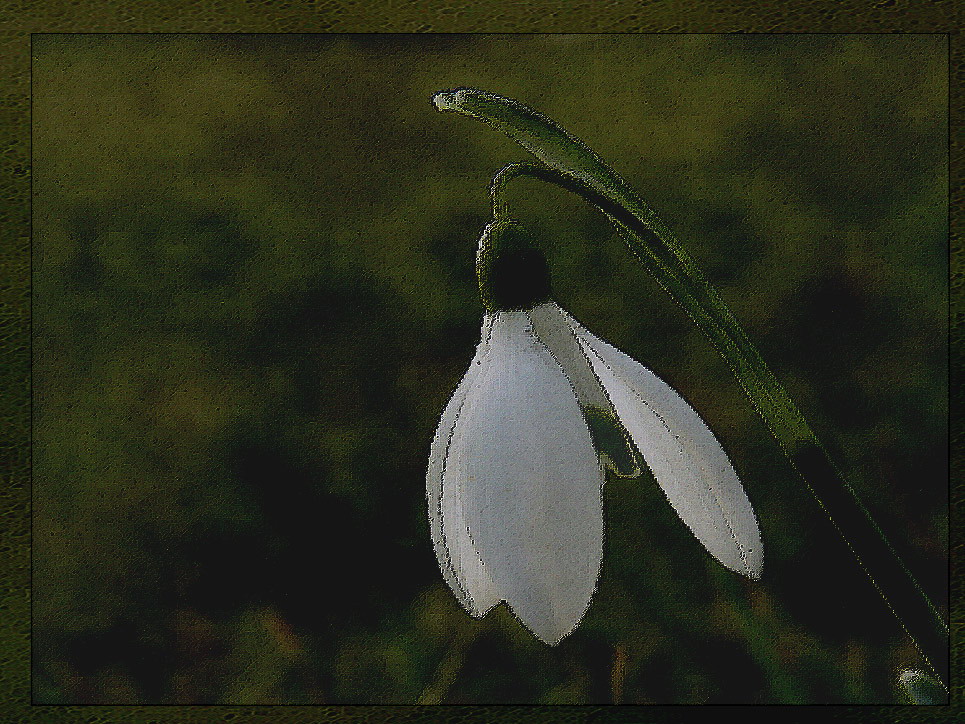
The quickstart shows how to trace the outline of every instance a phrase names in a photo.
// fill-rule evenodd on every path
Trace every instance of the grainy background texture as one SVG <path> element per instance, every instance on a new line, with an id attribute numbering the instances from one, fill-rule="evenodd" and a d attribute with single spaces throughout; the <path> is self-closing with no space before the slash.
<path id="1" fill-rule="evenodd" d="M 34 378 L 34 695 L 36 703 L 552 704 L 899 703 L 895 672 L 918 661 L 914 649 L 775 445 L 722 361 L 679 308 L 647 277 L 604 218 L 574 197 L 534 181 L 517 182 L 511 195 L 517 214 L 537 230 L 548 256 L 559 301 L 590 328 L 665 378 L 701 412 L 728 451 L 759 514 L 765 551 L 765 578 L 752 584 L 720 568 L 681 524 L 650 477 L 610 481 L 605 490 L 607 533 L 601 584 L 582 626 L 555 649 L 541 644 L 502 609 L 477 622 L 462 612 L 436 568 L 426 521 L 424 475 L 434 424 L 472 355 L 482 317 L 472 269 L 476 240 L 489 215 L 488 182 L 498 167 L 528 154 L 477 121 L 434 111 L 432 92 L 466 84 L 516 98 L 552 116 L 606 159 L 666 221 L 727 301 L 923 586 L 947 614 L 947 39 L 937 35 L 226 36 L 38 35 L 33 39 Z"/>

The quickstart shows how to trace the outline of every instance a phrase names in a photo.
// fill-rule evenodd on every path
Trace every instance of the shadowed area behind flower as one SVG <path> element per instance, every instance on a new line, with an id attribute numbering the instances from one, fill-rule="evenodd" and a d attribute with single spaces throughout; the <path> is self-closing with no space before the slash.
<path id="1" fill-rule="evenodd" d="M 706 419 L 736 466 L 760 520 L 766 558 L 761 582 L 747 583 L 715 564 L 677 518 L 651 477 L 609 479 L 603 494 L 607 531 L 600 587 L 580 628 L 554 649 L 537 642 L 502 606 L 477 622 L 463 612 L 438 573 L 425 518 L 424 476 L 433 430 L 477 343 L 482 312 L 473 271 L 476 240 L 489 218 L 488 182 L 498 167 L 526 153 L 470 120 L 438 113 L 428 99 L 441 87 L 476 86 L 519 99 L 550 115 L 596 150 L 648 201 L 705 270 L 934 601 L 946 601 L 945 60 L 943 40 L 924 36 L 238 36 L 40 36 L 34 46 L 35 369 L 34 690 L 37 703 L 612 703 L 901 703 L 894 672 L 917 665 L 911 647 L 781 456 L 721 360 L 629 255 L 607 221 L 562 192 L 534 181 L 517 181 L 510 193 L 517 214 L 543 238 L 557 299 L 582 322 L 673 385 Z"/>

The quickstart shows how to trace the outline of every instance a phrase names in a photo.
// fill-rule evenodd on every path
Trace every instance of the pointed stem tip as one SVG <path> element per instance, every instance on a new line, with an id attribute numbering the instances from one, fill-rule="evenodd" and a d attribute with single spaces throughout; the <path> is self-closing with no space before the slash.
<path id="1" fill-rule="evenodd" d="M 466 89 L 458 88 L 456 89 L 437 92 L 432 98 L 433 103 L 439 111 L 455 110 L 459 105 L 459 96 Z"/>

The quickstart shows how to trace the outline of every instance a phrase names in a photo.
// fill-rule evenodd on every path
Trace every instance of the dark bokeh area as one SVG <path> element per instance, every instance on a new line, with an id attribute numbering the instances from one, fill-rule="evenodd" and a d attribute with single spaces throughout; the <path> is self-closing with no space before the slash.
<path id="1" fill-rule="evenodd" d="M 545 112 L 595 149 L 652 205 L 712 280 L 930 596 L 947 612 L 946 55 L 942 36 L 405 36 L 40 36 L 33 43 L 35 421 L 33 683 L 36 703 L 692 703 L 881 703 L 902 701 L 894 683 L 899 667 L 917 665 L 918 655 L 704 337 L 644 272 L 603 217 L 573 196 L 530 179 L 513 182 L 513 210 L 543 238 L 558 300 L 581 321 L 664 377 L 702 413 L 733 460 L 762 524 L 765 577 L 752 583 L 719 567 L 680 522 L 650 477 L 609 480 L 605 492 L 607 534 L 600 587 L 580 628 L 555 648 L 541 644 L 501 607 L 479 622 L 464 613 L 443 582 L 433 554 L 425 511 L 425 466 L 438 417 L 474 352 L 482 312 L 473 275 L 475 244 L 489 217 L 488 181 L 499 167 L 528 154 L 480 122 L 433 109 L 432 93 L 466 84 L 516 98 Z"/>

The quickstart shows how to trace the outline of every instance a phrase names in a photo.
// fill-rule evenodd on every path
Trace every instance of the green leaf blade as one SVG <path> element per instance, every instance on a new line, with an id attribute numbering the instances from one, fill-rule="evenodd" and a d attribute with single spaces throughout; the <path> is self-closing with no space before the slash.
<path id="1" fill-rule="evenodd" d="M 872 581 L 901 624 L 939 676 L 946 679 L 948 626 L 837 468 L 785 390 L 717 292 L 654 212 L 595 152 L 552 120 L 515 100 L 471 88 L 439 92 L 433 98 L 436 108 L 478 118 L 511 138 L 538 158 L 545 166 L 510 164 L 493 180 L 494 203 L 506 181 L 517 175 L 530 175 L 567 188 L 593 204 L 611 219 L 634 253 L 660 285 L 686 311 L 724 359 L 781 448 L 856 557 L 858 563 Z"/>

